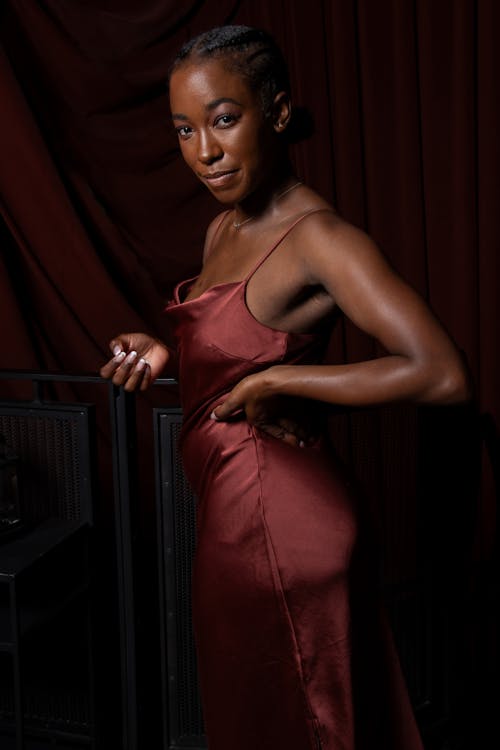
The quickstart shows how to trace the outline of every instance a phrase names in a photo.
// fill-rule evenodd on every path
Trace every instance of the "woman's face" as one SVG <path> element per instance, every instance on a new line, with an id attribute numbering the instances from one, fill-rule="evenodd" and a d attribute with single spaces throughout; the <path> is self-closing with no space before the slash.
<path id="1" fill-rule="evenodd" d="M 178 136 L 183 157 L 188 165 L 219 201 L 225 204 L 232 204 L 241 201 L 262 184 L 275 166 L 278 152 L 274 127 L 271 118 L 265 118 L 259 96 L 251 90 L 245 80 L 236 73 L 228 71 L 221 60 L 211 60 L 204 62 L 186 63 L 174 72 L 170 81 L 170 101 L 173 120 Z"/>

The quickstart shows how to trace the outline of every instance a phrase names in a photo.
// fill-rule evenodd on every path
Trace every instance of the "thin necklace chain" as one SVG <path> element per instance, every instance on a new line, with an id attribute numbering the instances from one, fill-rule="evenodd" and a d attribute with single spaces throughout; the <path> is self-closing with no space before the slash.
<path id="1" fill-rule="evenodd" d="M 289 187 L 278 195 L 275 200 L 277 201 L 285 195 L 303 183 L 300 181 L 298 181 Z M 233 221 L 232 223 L 234 228 L 238 229 L 255 218 L 256 217 L 252 216 L 241 222 L 237 222 Z"/>

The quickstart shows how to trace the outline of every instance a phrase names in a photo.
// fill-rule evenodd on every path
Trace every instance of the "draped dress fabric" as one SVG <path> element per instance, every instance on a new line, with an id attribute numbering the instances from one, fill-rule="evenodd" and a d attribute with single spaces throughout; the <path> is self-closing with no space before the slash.
<path id="1" fill-rule="evenodd" d="M 298 222 L 294 222 L 242 281 L 217 284 L 194 299 L 182 301 L 194 279 L 179 284 L 165 312 L 174 329 L 179 359 L 179 377 L 184 418 L 180 442 L 185 472 L 197 497 L 197 546 L 193 570 L 193 617 L 204 717 L 210 750 L 375 750 L 421 750 L 421 745 L 397 661 L 383 626 L 365 624 L 370 631 L 359 653 L 367 655 L 353 660 L 353 633 L 352 560 L 359 536 L 356 498 L 323 439 L 308 447 L 293 447 L 258 430 L 242 418 L 220 423 L 210 418 L 211 411 L 243 377 L 279 363 L 308 364 L 320 361 L 325 345 L 324 335 L 281 332 L 258 322 L 245 303 L 248 281 Z"/>

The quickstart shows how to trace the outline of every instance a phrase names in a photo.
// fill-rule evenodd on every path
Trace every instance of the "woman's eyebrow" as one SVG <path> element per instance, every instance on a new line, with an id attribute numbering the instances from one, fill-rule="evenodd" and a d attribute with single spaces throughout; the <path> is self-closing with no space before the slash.
<path id="1" fill-rule="evenodd" d="M 238 105 L 236 106 L 241 106 L 241 103 L 234 99 L 230 97 L 221 97 L 209 103 L 206 107 L 207 110 L 210 111 L 214 109 L 218 106 L 223 103 L 230 103 Z"/>
<path id="2" fill-rule="evenodd" d="M 234 104 L 238 106 L 242 106 L 240 102 L 230 97 L 220 97 L 208 103 L 205 108 L 207 111 L 211 111 L 217 108 L 220 104 L 225 103 L 230 103 Z M 189 119 L 188 116 L 182 113 L 172 113 L 172 118 L 177 120 L 186 121 Z"/>

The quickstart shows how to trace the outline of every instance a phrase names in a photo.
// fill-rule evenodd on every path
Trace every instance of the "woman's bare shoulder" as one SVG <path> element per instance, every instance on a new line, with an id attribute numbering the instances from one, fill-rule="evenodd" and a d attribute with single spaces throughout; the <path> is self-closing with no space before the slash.
<path id="1" fill-rule="evenodd" d="M 334 255 L 341 255 L 346 252 L 352 253 L 357 251 L 370 254 L 377 251 L 377 245 L 366 232 L 347 220 L 339 214 L 336 208 L 318 196 L 317 200 L 311 200 L 308 206 L 303 212 L 303 220 L 298 223 L 293 235 L 293 239 L 300 252 L 306 257 L 317 254 L 322 255 L 326 253 L 330 258 Z"/>
<path id="2" fill-rule="evenodd" d="M 345 219 L 331 205 L 318 203 L 316 205 L 317 210 L 304 212 L 304 218 L 297 225 L 292 233 L 293 256 L 301 269 L 302 276 L 312 284 L 321 284 L 337 298 L 339 288 L 346 288 L 367 278 L 385 280 L 394 275 L 394 271 L 384 254 L 373 239 L 363 230 Z"/>
<path id="3" fill-rule="evenodd" d="M 308 256 L 312 252 L 316 252 L 333 247 L 334 243 L 345 237 L 360 239 L 365 234 L 342 217 L 335 207 L 313 191 L 308 189 L 295 214 L 289 221 L 293 227 L 287 238 L 289 243 L 293 248 L 297 258 Z"/>
<path id="4" fill-rule="evenodd" d="M 348 232 L 351 230 L 355 233 L 363 234 L 352 224 L 342 217 L 337 208 L 311 188 L 304 186 L 300 199 L 300 210 L 296 217 L 300 219 L 293 234 L 302 241 L 305 235 L 315 239 L 328 238 L 333 233 L 337 234 L 339 231 Z"/>
<path id="5" fill-rule="evenodd" d="M 340 214 L 337 208 L 313 190 L 308 188 L 304 195 L 304 199 L 302 202 L 302 212 L 305 220 L 301 223 L 306 231 L 311 229 L 328 233 L 342 229 L 347 231 L 350 229 L 360 231 Z M 299 224 L 298 230 L 303 229 Z"/>

